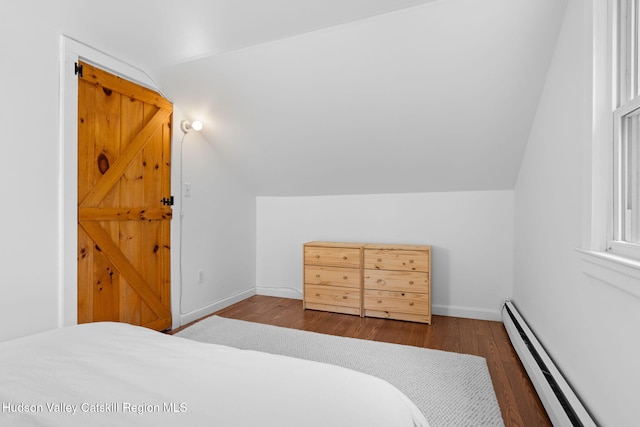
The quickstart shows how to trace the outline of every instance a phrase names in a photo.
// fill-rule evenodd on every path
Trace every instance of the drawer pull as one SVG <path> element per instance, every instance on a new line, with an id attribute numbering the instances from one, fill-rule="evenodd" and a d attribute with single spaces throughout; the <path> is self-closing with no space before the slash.
<path id="1" fill-rule="evenodd" d="M 347 260 L 348 257 L 347 256 L 343 256 L 343 260 Z"/>
<path id="2" fill-rule="evenodd" d="M 383 280 L 381 279 L 379 279 L 375 282 L 380 283 L 382 283 Z"/>
<path id="3" fill-rule="evenodd" d="M 318 259 L 320 258 L 320 255 L 316 255 L 315 258 Z"/>
<path id="4" fill-rule="evenodd" d="M 377 262 L 382 262 L 382 260 L 383 259 L 379 258 L 378 257 Z"/>
<path id="5" fill-rule="evenodd" d="M 414 306 L 414 302 L 410 302 L 409 304 L 410 306 Z"/>
<path id="6" fill-rule="evenodd" d="M 380 299 L 377 300 L 378 303 L 382 303 L 382 300 Z"/>
<path id="7" fill-rule="evenodd" d="M 316 274 L 316 278 L 320 278 L 320 274 Z"/>
<path id="8" fill-rule="evenodd" d="M 410 258 L 409 263 L 414 263 L 414 261 L 415 260 L 411 259 Z"/>
<path id="9" fill-rule="evenodd" d="M 320 293 L 314 293 L 316 294 L 314 295 L 319 297 L 320 295 Z"/>
<path id="10" fill-rule="evenodd" d="M 347 299 L 347 295 L 343 295 L 342 297 L 343 299 Z"/>
<path id="11" fill-rule="evenodd" d="M 409 284 L 412 285 L 414 284 L 414 281 L 409 281 Z"/>

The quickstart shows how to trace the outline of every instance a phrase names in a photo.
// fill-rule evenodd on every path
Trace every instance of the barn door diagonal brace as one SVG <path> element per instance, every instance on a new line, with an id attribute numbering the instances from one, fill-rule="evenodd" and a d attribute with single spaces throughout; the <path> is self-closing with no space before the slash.
<path id="1" fill-rule="evenodd" d="M 168 308 L 165 307 L 159 297 L 122 252 L 118 246 L 101 226 L 98 222 L 86 221 L 80 221 L 80 225 L 83 229 L 101 250 L 101 251 L 155 314 L 160 318 L 169 318 L 171 314 Z"/>
<path id="2" fill-rule="evenodd" d="M 87 207 L 96 207 L 102 201 L 124 173 L 129 164 L 146 146 L 156 131 L 161 127 L 163 122 L 170 116 L 171 111 L 164 110 L 160 109 L 140 132 L 132 141 L 121 155 L 111 166 L 81 202 L 80 205 Z"/>

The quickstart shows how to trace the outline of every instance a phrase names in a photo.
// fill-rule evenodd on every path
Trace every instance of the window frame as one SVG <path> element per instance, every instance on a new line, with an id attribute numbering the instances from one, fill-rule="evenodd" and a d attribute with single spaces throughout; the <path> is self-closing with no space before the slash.
<path id="1" fill-rule="evenodd" d="M 619 256 L 640 260 L 640 242 L 632 242 L 625 240 L 625 225 L 627 218 L 625 203 L 627 199 L 626 195 L 628 188 L 626 181 L 628 170 L 626 164 L 627 158 L 625 154 L 628 140 L 628 120 L 634 116 L 640 117 L 640 80 L 638 76 L 640 55 L 639 31 L 640 27 L 640 2 L 636 0 L 612 0 L 611 5 L 610 17 L 611 37 L 610 49 L 612 85 L 611 89 L 612 111 L 612 130 L 611 135 L 613 152 L 612 167 L 612 189 L 611 206 L 613 211 L 607 234 L 607 251 Z"/>
<path id="2" fill-rule="evenodd" d="M 587 31 L 585 36 L 589 38 L 592 69 L 585 87 L 585 93 L 589 94 L 584 111 L 587 127 L 584 131 L 589 141 L 586 149 L 584 215 L 582 248 L 576 248 L 582 274 L 588 279 L 586 283 L 596 283 L 614 288 L 631 297 L 640 299 L 640 254 L 630 248 L 623 242 L 614 241 L 614 187 L 615 183 L 614 164 L 614 147 L 616 140 L 614 136 L 614 111 L 617 107 L 618 95 L 618 78 L 614 61 L 619 43 L 616 37 L 617 31 L 617 5 L 620 0 L 594 0 L 585 3 L 585 9 L 593 18 L 585 23 Z"/>

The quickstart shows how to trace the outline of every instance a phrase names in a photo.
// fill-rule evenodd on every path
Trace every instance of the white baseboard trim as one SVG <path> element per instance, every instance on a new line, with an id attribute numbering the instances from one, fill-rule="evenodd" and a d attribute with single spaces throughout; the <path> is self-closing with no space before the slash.
<path id="1" fill-rule="evenodd" d="M 501 314 L 499 310 L 492 310 L 477 308 L 455 306 L 435 305 L 432 305 L 432 314 L 436 315 L 465 318 L 482 320 L 497 321 L 501 321 L 502 319 Z"/>
<path id="2" fill-rule="evenodd" d="M 502 321 L 500 310 L 493 310 L 455 306 L 433 305 L 432 310 L 433 314 L 437 315 L 475 319 L 481 320 Z M 266 287 L 256 286 L 256 295 L 269 296 L 296 299 L 301 300 L 303 296 L 300 290 L 289 287 Z"/>
<path id="3" fill-rule="evenodd" d="M 180 326 L 184 325 L 188 323 L 202 318 L 231 305 L 255 295 L 257 290 L 254 287 L 229 297 L 218 300 L 188 313 L 180 313 Z"/>
<path id="4" fill-rule="evenodd" d="M 288 287 L 263 287 L 257 286 L 255 290 L 257 295 L 279 297 L 284 298 L 288 298 L 302 300 L 303 296 L 300 290 Z"/>

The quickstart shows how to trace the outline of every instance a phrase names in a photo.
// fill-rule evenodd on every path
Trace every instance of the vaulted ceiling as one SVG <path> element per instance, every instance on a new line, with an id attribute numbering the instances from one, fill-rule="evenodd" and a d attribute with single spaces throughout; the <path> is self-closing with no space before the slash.
<path id="1" fill-rule="evenodd" d="M 205 121 L 204 136 L 221 157 L 255 190 L 256 195 L 313 195 L 513 189 L 564 12 L 566 0 L 251 0 L 111 1 L 99 12 L 91 1 L 65 0 L 68 22 L 62 27 L 67 34 L 143 69 L 187 117 Z"/>

